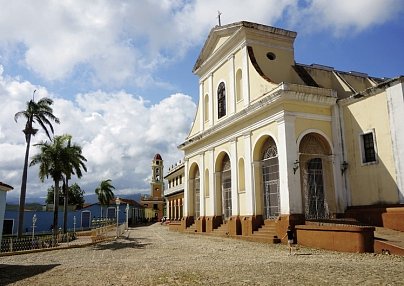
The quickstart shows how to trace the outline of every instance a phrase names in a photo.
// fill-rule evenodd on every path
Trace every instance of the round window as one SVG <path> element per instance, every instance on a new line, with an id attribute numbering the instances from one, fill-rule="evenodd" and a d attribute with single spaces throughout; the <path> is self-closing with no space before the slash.
<path id="1" fill-rule="evenodd" d="M 272 61 L 276 59 L 276 55 L 274 53 L 270 52 L 269 51 L 266 55 L 268 59 Z"/>

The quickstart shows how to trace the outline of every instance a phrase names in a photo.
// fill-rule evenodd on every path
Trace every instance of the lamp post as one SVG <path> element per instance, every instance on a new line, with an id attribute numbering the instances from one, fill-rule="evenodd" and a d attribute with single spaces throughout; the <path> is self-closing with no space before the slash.
<path id="1" fill-rule="evenodd" d="M 36 214 L 34 214 L 32 220 L 32 242 L 34 239 L 34 235 L 36 225 L 35 227 L 35 225 L 37 221 L 37 217 Z"/>
<path id="2" fill-rule="evenodd" d="M 126 207 L 126 230 L 128 230 L 128 223 L 129 209 L 129 205 L 127 202 Z"/>
<path id="3" fill-rule="evenodd" d="M 120 237 L 119 236 L 119 210 L 120 200 L 118 196 L 115 201 L 116 205 L 116 238 Z"/>

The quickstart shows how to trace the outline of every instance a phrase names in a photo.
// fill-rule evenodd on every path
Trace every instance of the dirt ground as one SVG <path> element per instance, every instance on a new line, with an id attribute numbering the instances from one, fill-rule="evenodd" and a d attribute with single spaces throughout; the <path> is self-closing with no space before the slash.
<path id="1" fill-rule="evenodd" d="M 0 257 L 0 285 L 359 285 L 404 285 L 404 257 L 391 255 L 341 253 L 300 247 L 294 255 L 289 255 L 286 245 L 271 245 L 226 238 L 170 232 L 166 226 L 154 225 L 130 229 L 119 240 L 81 248 L 64 249 L 30 254 Z"/>

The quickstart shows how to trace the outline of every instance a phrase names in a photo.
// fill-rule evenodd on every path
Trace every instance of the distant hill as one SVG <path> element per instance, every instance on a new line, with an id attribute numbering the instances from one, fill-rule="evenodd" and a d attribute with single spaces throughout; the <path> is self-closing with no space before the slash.
<path id="1" fill-rule="evenodd" d="M 25 210 L 40 211 L 43 209 L 43 205 L 38 203 L 27 203 L 25 206 Z M 19 205 L 17 204 L 6 204 L 6 210 L 13 211 L 18 211 L 19 209 Z"/>
<path id="2" fill-rule="evenodd" d="M 42 210 L 42 208 L 45 204 L 45 198 L 43 198 L 43 202 L 41 204 L 40 199 L 31 199 L 27 198 L 26 201 L 26 209 L 29 210 Z M 19 206 L 19 199 L 17 198 L 13 200 L 11 200 L 7 199 L 6 210 L 18 210 Z M 97 203 L 98 199 L 96 194 L 91 194 L 87 195 L 84 195 L 85 203 L 86 204 L 90 204 Z M 134 201 L 140 202 L 141 196 L 144 194 L 138 193 L 134 194 L 124 195 L 117 195 L 120 197 L 127 199 L 136 200 Z"/>
<path id="3" fill-rule="evenodd" d="M 145 194 L 137 193 L 136 194 L 122 195 L 117 195 L 121 198 L 134 200 L 138 202 L 140 202 L 141 196 Z M 92 194 L 88 195 L 85 195 L 84 197 L 86 205 L 87 204 L 91 204 L 96 203 L 98 202 L 98 198 L 96 194 Z"/>

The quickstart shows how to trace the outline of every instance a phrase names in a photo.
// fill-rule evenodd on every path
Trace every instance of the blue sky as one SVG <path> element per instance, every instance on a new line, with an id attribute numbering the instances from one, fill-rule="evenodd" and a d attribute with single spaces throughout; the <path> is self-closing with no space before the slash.
<path id="1" fill-rule="evenodd" d="M 8 193 L 8 201 L 18 200 L 24 154 L 23 120 L 15 124 L 12 116 L 23 108 L 36 88 L 38 97 L 47 96 L 55 99 L 54 110 L 62 124 L 55 126 L 56 134 L 70 133 L 75 142 L 81 145 L 88 160 L 88 172 L 78 182 L 88 194 L 93 194 L 95 186 L 103 179 L 111 179 L 119 195 L 126 196 L 139 192 L 148 193 L 151 161 L 155 153 L 160 153 L 165 161 L 165 171 L 183 157 L 175 147 L 184 140 L 193 120 L 198 98 L 198 79 L 192 73 L 192 68 L 209 32 L 217 23 L 217 11 L 222 11 L 221 22 L 225 24 L 245 20 L 292 30 L 298 33 L 295 43 L 295 58 L 297 62 L 307 64 L 317 63 L 333 67 L 338 70 L 364 72 L 376 77 L 394 77 L 404 74 L 404 2 L 400 0 L 311 0 L 303 1 L 281 0 L 216 0 L 62 1 L 0 1 L 0 99 L 2 110 L 0 117 L 0 181 L 12 185 L 15 189 Z M 38 170 L 34 167 L 29 169 L 28 199 L 42 202 L 51 181 L 40 182 L 37 177 Z M 38 134 L 33 143 L 46 139 L 43 134 Z M 31 155 L 37 152 L 36 147 L 31 147 Z"/>

